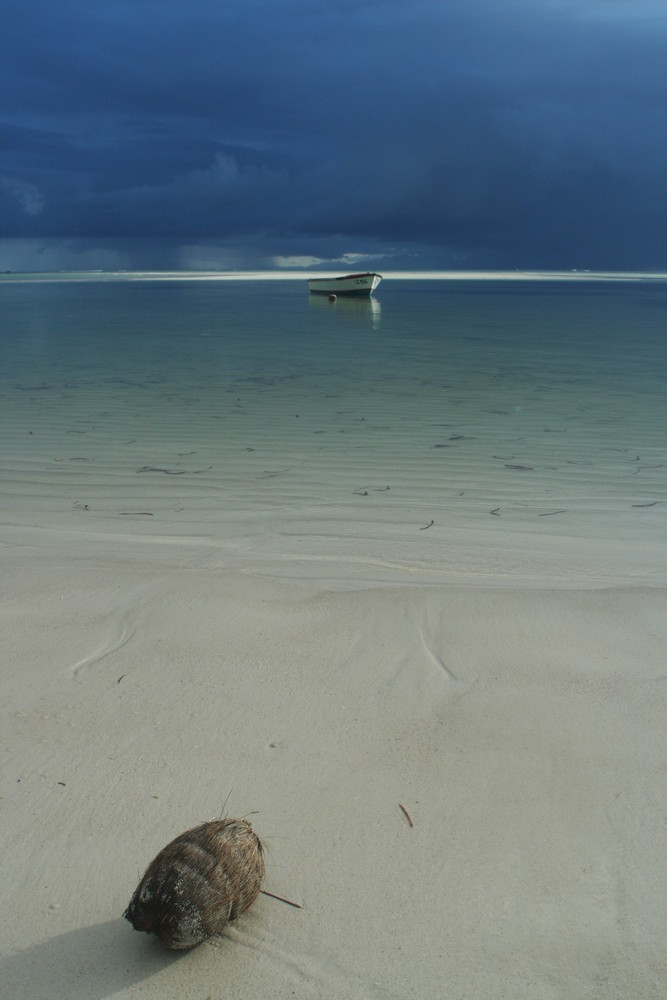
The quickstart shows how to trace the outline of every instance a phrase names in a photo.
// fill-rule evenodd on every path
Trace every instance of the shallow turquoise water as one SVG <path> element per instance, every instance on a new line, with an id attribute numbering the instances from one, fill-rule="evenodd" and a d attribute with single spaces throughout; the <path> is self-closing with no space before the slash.
<path id="1" fill-rule="evenodd" d="M 438 526 L 488 532 L 490 514 L 537 537 L 548 529 L 551 536 L 631 537 L 634 523 L 642 540 L 663 531 L 666 506 L 667 285 L 661 283 L 384 281 L 371 302 L 335 302 L 309 297 L 304 281 L 67 281 L 45 283 L 2 281 L 0 414 L 4 471 L 2 497 L 11 523 L 47 525 L 74 509 L 108 520 L 141 511 L 156 519 L 136 530 L 195 532 L 215 533 L 228 516 L 275 515 L 285 554 L 293 531 L 325 535 L 332 546 L 356 524 Z M 289 513 L 289 530 L 278 525 Z"/>

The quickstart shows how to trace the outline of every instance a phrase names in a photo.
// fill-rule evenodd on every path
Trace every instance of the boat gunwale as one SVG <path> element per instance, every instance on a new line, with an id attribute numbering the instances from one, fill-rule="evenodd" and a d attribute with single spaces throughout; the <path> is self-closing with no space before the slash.
<path id="1" fill-rule="evenodd" d="M 339 282 L 362 278 L 372 278 L 377 277 L 382 279 L 382 276 L 376 272 L 360 272 L 356 273 L 329 277 L 314 277 L 307 279 L 308 283 L 315 282 Z"/>

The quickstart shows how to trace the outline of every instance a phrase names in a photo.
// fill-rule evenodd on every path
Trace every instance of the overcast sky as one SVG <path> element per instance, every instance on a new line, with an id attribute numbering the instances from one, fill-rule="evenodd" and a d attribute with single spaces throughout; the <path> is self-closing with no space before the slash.
<path id="1" fill-rule="evenodd" d="M 55 267 L 268 267 L 339 262 L 360 267 L 667 269 L 667 0 L 165 0 L 22 0 L 3 6 L 0 43 L 0 270 L 48 270 Z"/>

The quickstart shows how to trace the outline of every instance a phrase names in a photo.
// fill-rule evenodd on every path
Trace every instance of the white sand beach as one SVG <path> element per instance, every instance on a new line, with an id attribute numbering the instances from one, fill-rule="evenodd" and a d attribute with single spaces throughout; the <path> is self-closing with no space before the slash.
<path id="1" fill-rule="evenodd" d="M 2 538 L 2 646 L 5 753 L 2 787 L 5 882 L 3 990 L 11 998 L 329 997 L 455 997 L 459 998 L 662 997 L 667 984 L 663 933 L 667 923 L 665 590 L 654 586 L 579 588 L 418 583 L 399 570 L 372 584 L 320 561 L 320 579 L 278 579 L 203 558 L 201 544 L 176 539 L 17 529 Z M 223 810 L 248 816 L 269 850 L 265 888 L 300 904 L 299 910 L 263 895 L 223 936 L 182 955 L 167 952 L 154 940 L 135 933 L 121 915 L 147 863 L 173 836 Z"/>

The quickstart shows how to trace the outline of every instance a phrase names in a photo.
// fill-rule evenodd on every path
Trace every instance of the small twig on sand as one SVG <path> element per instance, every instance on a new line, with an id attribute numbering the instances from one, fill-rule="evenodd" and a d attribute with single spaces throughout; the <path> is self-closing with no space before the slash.
<path id="1" fill-rule="evenodd" d="M 266 895 L 272 898 L 285 903 L 293 907 L 298 908 L 302 908 L 301 904 L 296 903 L 287 899 L 283 897 L 270 892 L 268 890 L 262 889 L 261 892 Z"/>
<path id="2" fill-rule="evenodd" d="M 399 806 L 406 818 L 408 822 L 410 827 L 413 828 L 414 825 L 412 820 L 409 814 L 404 806 L 400 803 L 399 802 Z"/>

